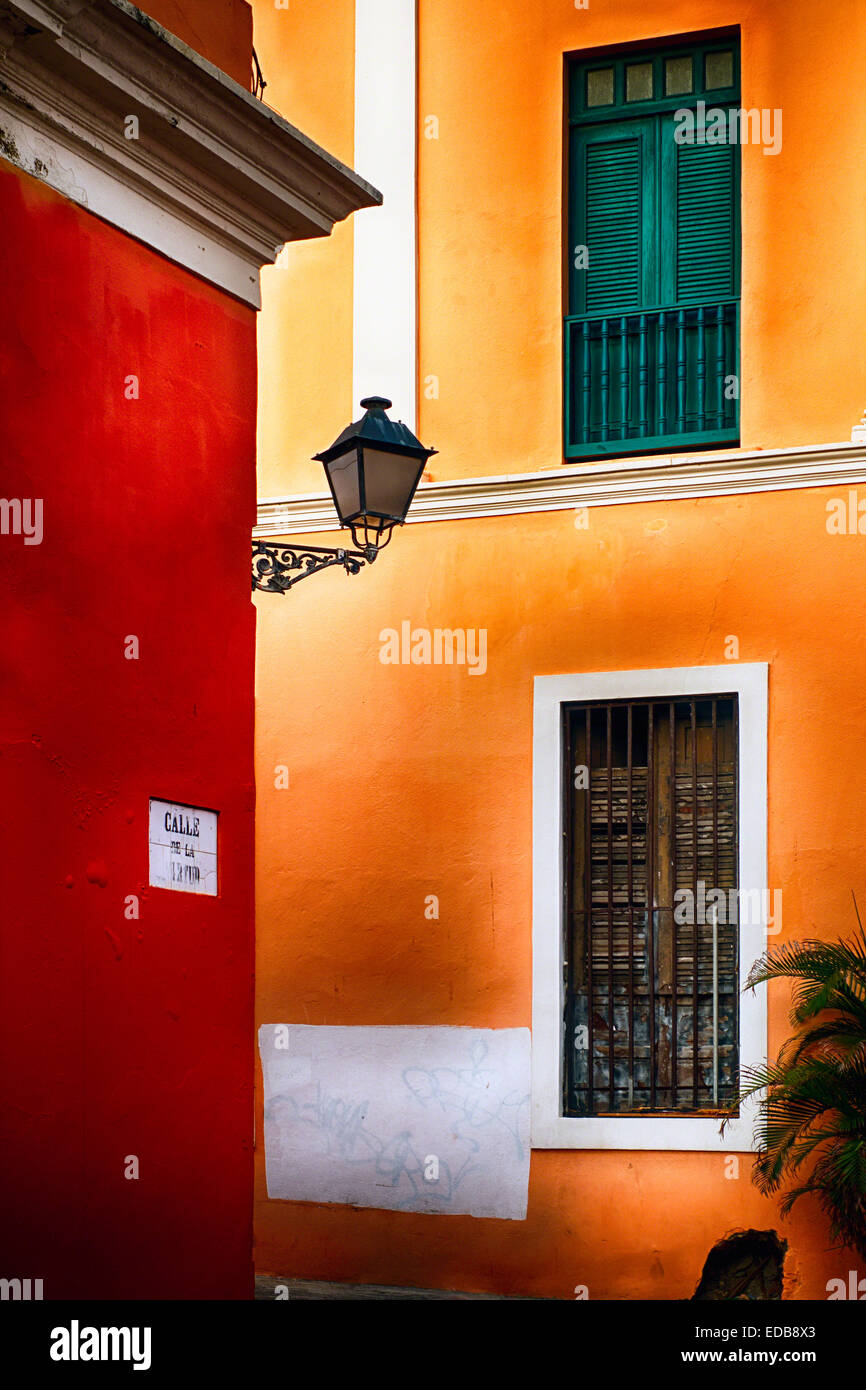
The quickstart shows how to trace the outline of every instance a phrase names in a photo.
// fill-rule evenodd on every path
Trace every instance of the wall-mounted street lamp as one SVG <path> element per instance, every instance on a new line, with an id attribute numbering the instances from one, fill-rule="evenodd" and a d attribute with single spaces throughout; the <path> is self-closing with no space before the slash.
<path id="1" fill-rule="evenodd" d="M 349 574 L 356 574 L 365 563 L 372 563 L 389 541 L 394 527 L 403 524 L 428 458 L 438 451 L 425 448 L 405 424 L 390 420 L 385 412 L 393 404 L 384 397 L 368 397 L 360 402 L 366 414 L 344 430 L 331 447 L 313 457 L 323 464 L 341 527 L 349 528 L 356 550 L 268 544 L 253 540 L 252 589 L 282 593 L 312 573 L 340 564 Z"/>

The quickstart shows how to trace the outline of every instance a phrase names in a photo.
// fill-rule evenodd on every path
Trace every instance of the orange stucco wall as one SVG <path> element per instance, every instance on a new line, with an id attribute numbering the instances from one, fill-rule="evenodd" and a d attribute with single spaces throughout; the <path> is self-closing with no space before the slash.
<path id="1" fill-rule="evenodd" d="M 282 598 L 258 598 L 257 1020 L 264 1023 L 529 1025 L 531 1021 L 532 677 L 542 674 L 724 663 L 726 637 L 738 637 L 740 660 L 770 663 L 769 884 L 783 888 L 784 937 L 845 934 L 852 926 L 851 890 L 866 897 L 859 823 L 866 773 L 860 754 L 865 706 L 863 537 L 828 535 L 826 502 L 848 489 L 817 489 L 594 509 L 585 531 L 565 512 L 407 526 L 375 566 L 353 580 L 332 572 Z M 784 146 L 778 158 L 743 150 L 742 446 L 764 448 L 847 440 L 866 399 L 866 379 L 855 345 L 866 331 L 866 274 L 853 229 L 862 206 L 866 118 L 850 103 L 840 130 L 838 93 L 856 89 L 866 13 L 847 1 L 628 1 L 581 10 L 554 1 L 468 6 L 455 0 L 420 0 L 419 115 L 439 117 L 439 141 L 419 140 L 419 378 L 439 376 L 439 399 L 421 398 L 419 436 L 440 450 L 430 467 L 437 478 L 516 472 L 561 464 L 562 56 L 567 50 L 741 24 L 744 106 L 783 108 Z M 719 1154 L 533 1151 L 526 1222 L 420 1215 L 267 1200 L 258 1098 L 256 1265 L 264 1273 L 569 1297 L 583 1283 L 593 1298 L 688 1298 L 711 1245 L 731 1229 L 773 1226 L 789 1240 L 785 1296 L 823 1299 L 827 1280 L 856 1266 L 850 1253 L 833 1253 L 817 1206 L 800 1203 L 788 1221 L 751 1185 L 747 1155 L 732 1181 Z M 259 495 L 317 490 L 322 482 L 309 458 L 345 425 L 350 409 L 351 262 L 348 232 L 337 255 L 320 245 L 307 282 L 298 263 L 266 301 L 260 332 L 281 351 L 262 353 Z M 340 81 L 326 96 L 314 86 L 310 61 L 295 47 L 305 126 L 343 154 L 351 121 L 351 26 L 328 23 L 332 7 L 311 0 L 302 22 L 328 33 Z M 488 629 L 488 674 L 472 679 L 464 668 L 382 665 L 379 634 L 407 619 L 415 626 Z M 322 290 L 338 311 L 312 323 L 283 284 Z M 787 994 L 770 992 L 770 1049 L 787 1034 Z M 315 383 L 299 409 L 289 417 L 284 406 L 284 381 Z M 426 895 L 439 896 L 440 921 L 425 920 Z M 289 791 L 274 788 L 276 765 L 290 767 Z"/>
<path id="2" fill-rule="evenodd" d="M 741 660 L 770 662 L 769 882 L 783 889 L 784 935 L 837 934 L 852 928 L 851 890 L 866 895 L 858 810 L 866 793 L 866 770 L 859 756 L 866 705 L 866 661 L 856 635 L 866 620 L 861 537 L 827 535 L 825 507 L 833 489 L 596 509 L 588 531 L 576 530 L 572 512 L 406 528 L 374 568 L 358 578 L 324 575 L 282 599 L 258 600 L 258 866 L 257 1005 L 259 1022 L 529 1025 L 531 997 L 531 774 L 532 678 L 535 674 L 723 663 L 726 636 L 738 636 Z M 804 1203 L 789 1222 L 750 1184 L 745 1156 L 738 1181 L 728 1180 L 722 1155 L 533 1152 L 526 1223 L 426 1216 L 267 1201 L 258 1144 L 257 1264 L 262 1272 L 568 1296 L 582 1282 L 594 1297 L 686 1298 L 693 1290 L 709 1247 L 731 1228 L 774 1226 L 790 1239 L 788 1296 L 822 1297 L 827 1278 L 845 1273 L 847 1256 L 827 1255 L 824 1225 Z M 462 668 L 381 665 L 379 632 L 405 618 L 420 626 L 488 628 L 488 673 L 475 679 Z M 771 995 L 771 1046 L 786 1034 L 786 1000 L 781 988 Z M 425 896 L 440 897 L 440 921 L 424 920 Z M 290 767 L 289 791 L 273 787 L 277 764 Z"/>
<path id="3" fill-rule="evenodd" d="M 862 222 L 866 113 L 859 102 L 846 102 L 841 126 L 838 93 L 860 90 L 859 56 L 866 44 L 866 7 L 841 0 L 625 0 L 578 10 L 561 0 L 468 6 L 461 0 L 419 0 L 419 433 L 441 449 L 431 468 L 437 478 L 539 470 L 562 461 L 561 403 L 563 55 L 580 49 L 737 25 L 741 28 L 743 106 L 783 110 L 783 147 L 776 157 L 750 145 L 742 150 L 742 243 L 741 418 L 744 449 L 845 440 L 863 409 L 866 387 L 855 344 L 863 336 L 866 266 L 855 230 Z M 309 456 L 332 439 L 351 411 L 351 226 L 338 226 L 331 241 L 295 246 L 284 269 L 264 272 L 265 308 L 261 318 L 260 495 L 316 490 L 321 479 Z M 314 0 L 277 12 L 268 0 L 255 0 L 256 45 L 269 81 L 267 100 L 341 159 L 352 159 L 354 5 L 348 0 Z M 291 380 L 304 409 L 288 412 L 281 384 Z M 439 139 L 425 139 L 425 116 L 438 116 Z M 432 375 L 439 378 L 439 399 L 428 399 L 423 383 Z"/>
<path id="4" fill-rule="evenodd" d="M 263 311 L 259 316 L 259 353 L 262 363 L 258 436 L 259 496 L 276 495 L 290 487 L 311 492 L 321 487 L 320 467 L 310 457 L 335 436 L 335 421 L 349 419 L 352 407 L 353 237 L 352 218 L 336 225 L 330 238 L 296 243 L 285 248 L 276 266 L 261 270 Z M 341 161 L 352 166 L 354 139 L 354 0 L 311 0 L 277 11 L 270 0 L 254 0 L 256 47 L 267 81 L 266 101 Z"/>
<path id="5" fill-rule="evenodd" d="M 246 0 L 145 0 L 139 8 L 206 59 L 227 73 L 246 89 L 250 88 L 252 30 L 252 10 Z"/>
<path id="6" fill-rule="evenodd" d="M 420 264 L 420 376 L 439 376 L 439 400 L 422 399 L 421 434 L 433 436 L 442 452 L 437 475 L 472 475 L 550 467 L 561 455 L 562 171 L 562 53 L 733 25 L 741 26 L 743 107 L 783 109 L 783 148 L 776 157 L 750 145 L 742 150 L 742 445 L 748 449 L 846 439 L 864 404 L 864 375 L 850 344 L 863 330 L 866 264 L 851 228 L 862 221 L 866 115 L 860 103 L 846 104 L 844 139 L 840 139 L 837 92 L 857 90 L 858 55 L 866 38 L 866 8 L 845 0 L 815 6 L 806 0 L 623 0 L 578 11 L 568 3 L 504 4 L 467 6 L 458 0 L 421 0 L 419 114 L 439 116 L 439 140 L 420 140 L 419 190 Z"/>

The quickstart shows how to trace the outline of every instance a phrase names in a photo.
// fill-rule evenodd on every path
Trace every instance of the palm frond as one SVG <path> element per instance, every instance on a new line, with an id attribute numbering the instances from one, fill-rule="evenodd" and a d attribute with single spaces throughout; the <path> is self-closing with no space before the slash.
<path id="1" fill-rule="evenodd" d="M 742 1069 L 739 1095 L 722 1124 L 722 1131 L 739 1108 L 752 1099 L 757 1101 L 754 1129 L 756 1152 L 752 1179 L 766 1196 L 788 1185 L 780 1201 L 785 1215 L 803 1195 L 815 1195 L 830 1223 L 831 1235 L 866 1257 L 866 934 L 855 902 L 859 930 L 847 941 L 806 940 L 781 944 L 767 950 L 750 969 L 745 988 L 784 978 L 792 983 L 791 1025 L 798 1031 L 781 1046 L 776 1061 Z M 801 1172 L 806 1176 L 790 1185 Z"/>

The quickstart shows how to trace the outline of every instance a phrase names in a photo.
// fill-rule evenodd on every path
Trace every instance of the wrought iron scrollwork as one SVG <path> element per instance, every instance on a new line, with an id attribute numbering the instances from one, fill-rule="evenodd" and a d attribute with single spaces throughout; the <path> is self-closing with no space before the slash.
<path id="1" fill-rule="evenodd" d="M 362 551 L 354 551 L 342 548 L 330 549 L 308 546 L 270 545 L 260 541 L 253 541 L 252 554 L 252 589 L 275 593 L 284 593 L 295 584 L 313 574 L 334 566 L 342 566 L 348 574 L 358 574 L 364 565 L 376 559 L 377 550 L 373 545 Z"/>
<path id="2" fill-rule="evenodd" d="M 254 46 L 252 49 L 252 65 L 251 90 L 254 96 L 260 100 L 263 100 L 263 94 L 267 84 Z"/>

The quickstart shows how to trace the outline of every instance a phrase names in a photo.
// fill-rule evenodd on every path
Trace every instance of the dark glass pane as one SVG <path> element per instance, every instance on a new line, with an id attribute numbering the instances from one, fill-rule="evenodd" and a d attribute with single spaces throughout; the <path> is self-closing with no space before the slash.
<path id="1" fill-rule="evenodd" d="M 692 93 L 693 89 L 693 60 L 691 56 L 673 58 L 665 60 L 665 94 L 669 96 Z"/>
<path id="2" fill-rule="evenodd" d="M 614 68 L 608 68 L 599 70 L 587 72 L 587 107 L 593 107 L 611 105 L 614 99 Z"/>
<path id="3" fill-rule="evenodd" d="M 353 447 L 348 453 L 340 456 L 326 464 L 326 469 L 336 500 L 337 507 L 341 520 L 347 520 L 358 515 L 360 508 L 358 451 Z"/>
<path id="4" fill-rule="evenodd" d="M 365 489 L 366 513 L 401 521 L 405 517 L 421 467 L 420 461 L 365 446 L 363 450 Z"/>
<path id="5" fill-rule="evenodd" d="M 626 71 L 626 100 L 630 102 L 652 99 L 653 93 L 653 64 L 648 62 L 627 66 Z"/>
<path id="6" fill-rule="evenodd" d="M 706 55 L 705 70 L 705 85 L 708 90 L 728 88 L 733 87 L 733 51 L 725 51 Z"/>

